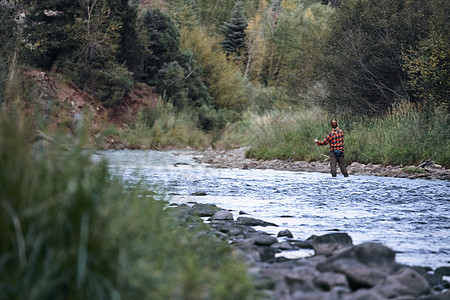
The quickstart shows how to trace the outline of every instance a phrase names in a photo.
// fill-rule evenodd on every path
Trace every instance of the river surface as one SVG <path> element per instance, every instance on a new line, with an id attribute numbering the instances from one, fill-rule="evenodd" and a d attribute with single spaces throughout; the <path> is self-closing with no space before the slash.
<path id="1" fill-rule="evenodd" d="M 355 245 L 369 241 L 383 243 L 397 252 L 397 262 L 434 268 L 450 265 L 450 182 L 413 179 L 368 176 L 332 177 L 328 174 L 309 172 L 299 172 L 268 170 L 217 169 L 195 162 L 195 153 L 186 151 L 105 151 L 100 153 L 108 160 L 112 172 L 130 182 L 135 182 L 141 179 L 148 184 L 150 189 L 156 190 L 162 194 L 161 198 L 172 203 L 211 203 L 232 211 L 236 218 L 241 210 L 253 217 L 277 224 L 279 227 L 256 228 L 275 234 L 284 229 L 289 229 L 295 238 L 304 240 L 313 235 L 321 235 L 337 230 L 348 233 L 352 238 Z M 198 192 L 205 192 L 206 196 L 193 196 Z"/>

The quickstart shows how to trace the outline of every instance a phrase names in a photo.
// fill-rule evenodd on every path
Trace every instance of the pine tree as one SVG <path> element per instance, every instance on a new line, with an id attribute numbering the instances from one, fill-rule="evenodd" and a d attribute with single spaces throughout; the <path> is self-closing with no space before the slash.
<path id="1" fill-rule="evenodd" d="M 230 19 L 229 22 L 225 22 L 221 29 L 222 33 L 224 34 L 225 38 L 221 43 L 224 52 L 228 55 L 236 55 L 236 59 L 242 58 L 246 53 L 246 35 L 245 30 L 248 25 L 248 21 L 243 10 L 242 3 L 238 1 L 235 6 Z"/>
<path id="2" fill-rule="evenodd" d="M 146 12 L 141 21 L 141 31 L 145 37 L 144 46 L 145 50 L 144 61 L 144 71 L 146 78 L 143 78 L 145 82 L 151 85 L 156 84 L 158 72 L 166 63 L 169 63 L 175 60 L 180 48 L 180 35 L 173 19 L 168 15 L 157 9 L 151 9 Z"/>

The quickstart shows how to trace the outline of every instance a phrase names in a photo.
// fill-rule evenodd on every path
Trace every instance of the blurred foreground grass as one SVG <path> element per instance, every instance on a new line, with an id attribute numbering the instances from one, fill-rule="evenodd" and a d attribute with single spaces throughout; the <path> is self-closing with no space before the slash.
<path id="1" fill-rule="evenodd" d="M 35 132 L 19 117 L 15 117 L 10 114 L 0 114 L 0 299 L 253 299 L 254 291 L 251 280 L 247 277 L 246 268 L 233 257 L 231 249 L 208 233 L 206 226 L 200 222 L 193 228 L 187 225 L 186 220 L 164 210 L 167 202 L 154 200 L 146 187 L 138 184 L 130 186 L 111 176 L 105 162 L 92 162 L 88 153 L 75 145 L 69 150 L 64 150 L 57 145 L 65 143 L 65 139 L 57 139 L 56 143 L 42 141 L 33 145 L 32 140 Z"/>

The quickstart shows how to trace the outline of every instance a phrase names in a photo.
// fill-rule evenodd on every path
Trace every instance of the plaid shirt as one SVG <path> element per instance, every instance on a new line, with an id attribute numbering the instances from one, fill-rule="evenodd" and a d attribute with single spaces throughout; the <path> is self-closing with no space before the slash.
<path id="1" fill-rule="evenodd" d="M 344 152 L 344 135 L 343 131 L 337 128 L 336 128 L 331 131 L 323 141 L 319 141 L 317 145 L 323 145 L 330 144 L 330 152 L 332 152 L 335 150 L 339 150 L 343 152 Z"/>

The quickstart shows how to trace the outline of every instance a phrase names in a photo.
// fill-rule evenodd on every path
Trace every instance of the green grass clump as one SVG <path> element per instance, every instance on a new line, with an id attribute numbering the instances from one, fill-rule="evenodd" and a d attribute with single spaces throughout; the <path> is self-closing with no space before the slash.
<path id="1" fill-rule="evenodd" d="M 409 167 L 404 167 L 403 170 L 405 172 L 411 174 L 417 173 L 421 174 L 425 173 L 425 170 L 421 168 L 417 167 L 407 166 Z"/>
<path id="2" fill-rule="evenodd" d="M 209 138 L 207 134 L 198 128 L 198 116 L 191 110 L 175 111 L 171 104 L 160 103 L 157 107 L 149 107 L 141 109 L 137 114 L 136 118 L 132 125 L 121 135 L 121 140 L 125 141 L 138 148 L 142 146 L 153 149 L 162 149 L 170 146 L 181 147 L 191 146 L 192 147 L 203 147 L 209 143 Z"/>
<path id="3" fill-rule="evenodd" d="M 193 228 L 192 221 L 165 209 L 167 202 L 154 200 L 147 187 L 137 184 L 130 186 L 111 176 L 105 162 L 94 162 L 86 152 L 76 145 L 68 150 L 58 146 L 62 143 L 59 139 L 52 143 L 47 140 L 31 143 L 34 131 L 17 118 L 7 117 L 3 113 L 0 120 L 0 299 L 252 299 L 253 286 L 246 274 L 246 268 L 231 255 L 231 249 L 208 232 L 207 226 L 200 222 Z"/>
<path id="4" fill-rule="evenodd" d="M 410 106 L 403 106 L 398 108 L 391 113 L 383 117 L 354 122 L 351 129 L 346 136 L 346 143 L 348 151 L 346 155 L 347 159 L 364 163 L 402 164 L 407 165 L 418 164 L 428 159 L 431 159 L 438 163 L 450 168 L 450 153 L 448 150 L 450 146 L 450 120 L 449 116 L 446 112 L 438 110 L 432 113 L 414 108 Z"/>
<path id="5" fill-rule="evenodd" d="M 252 115 L 249 119 L 252 123 L 251 130 L 248 134 L 253 137 L 249 144 L 251 149 L 247 152 L 247 156 L 259 159 L 282 159 L 305 160 L 320 160 L 323 154 L 329 153 L 325 147 L 320 148 L 314 144 L 314 138 L 323 139 L 329 131 L 329 125 L 328 114 L 318 109 L 310 109 L 302 111 L 273 111 L 260 115 Z"/>

